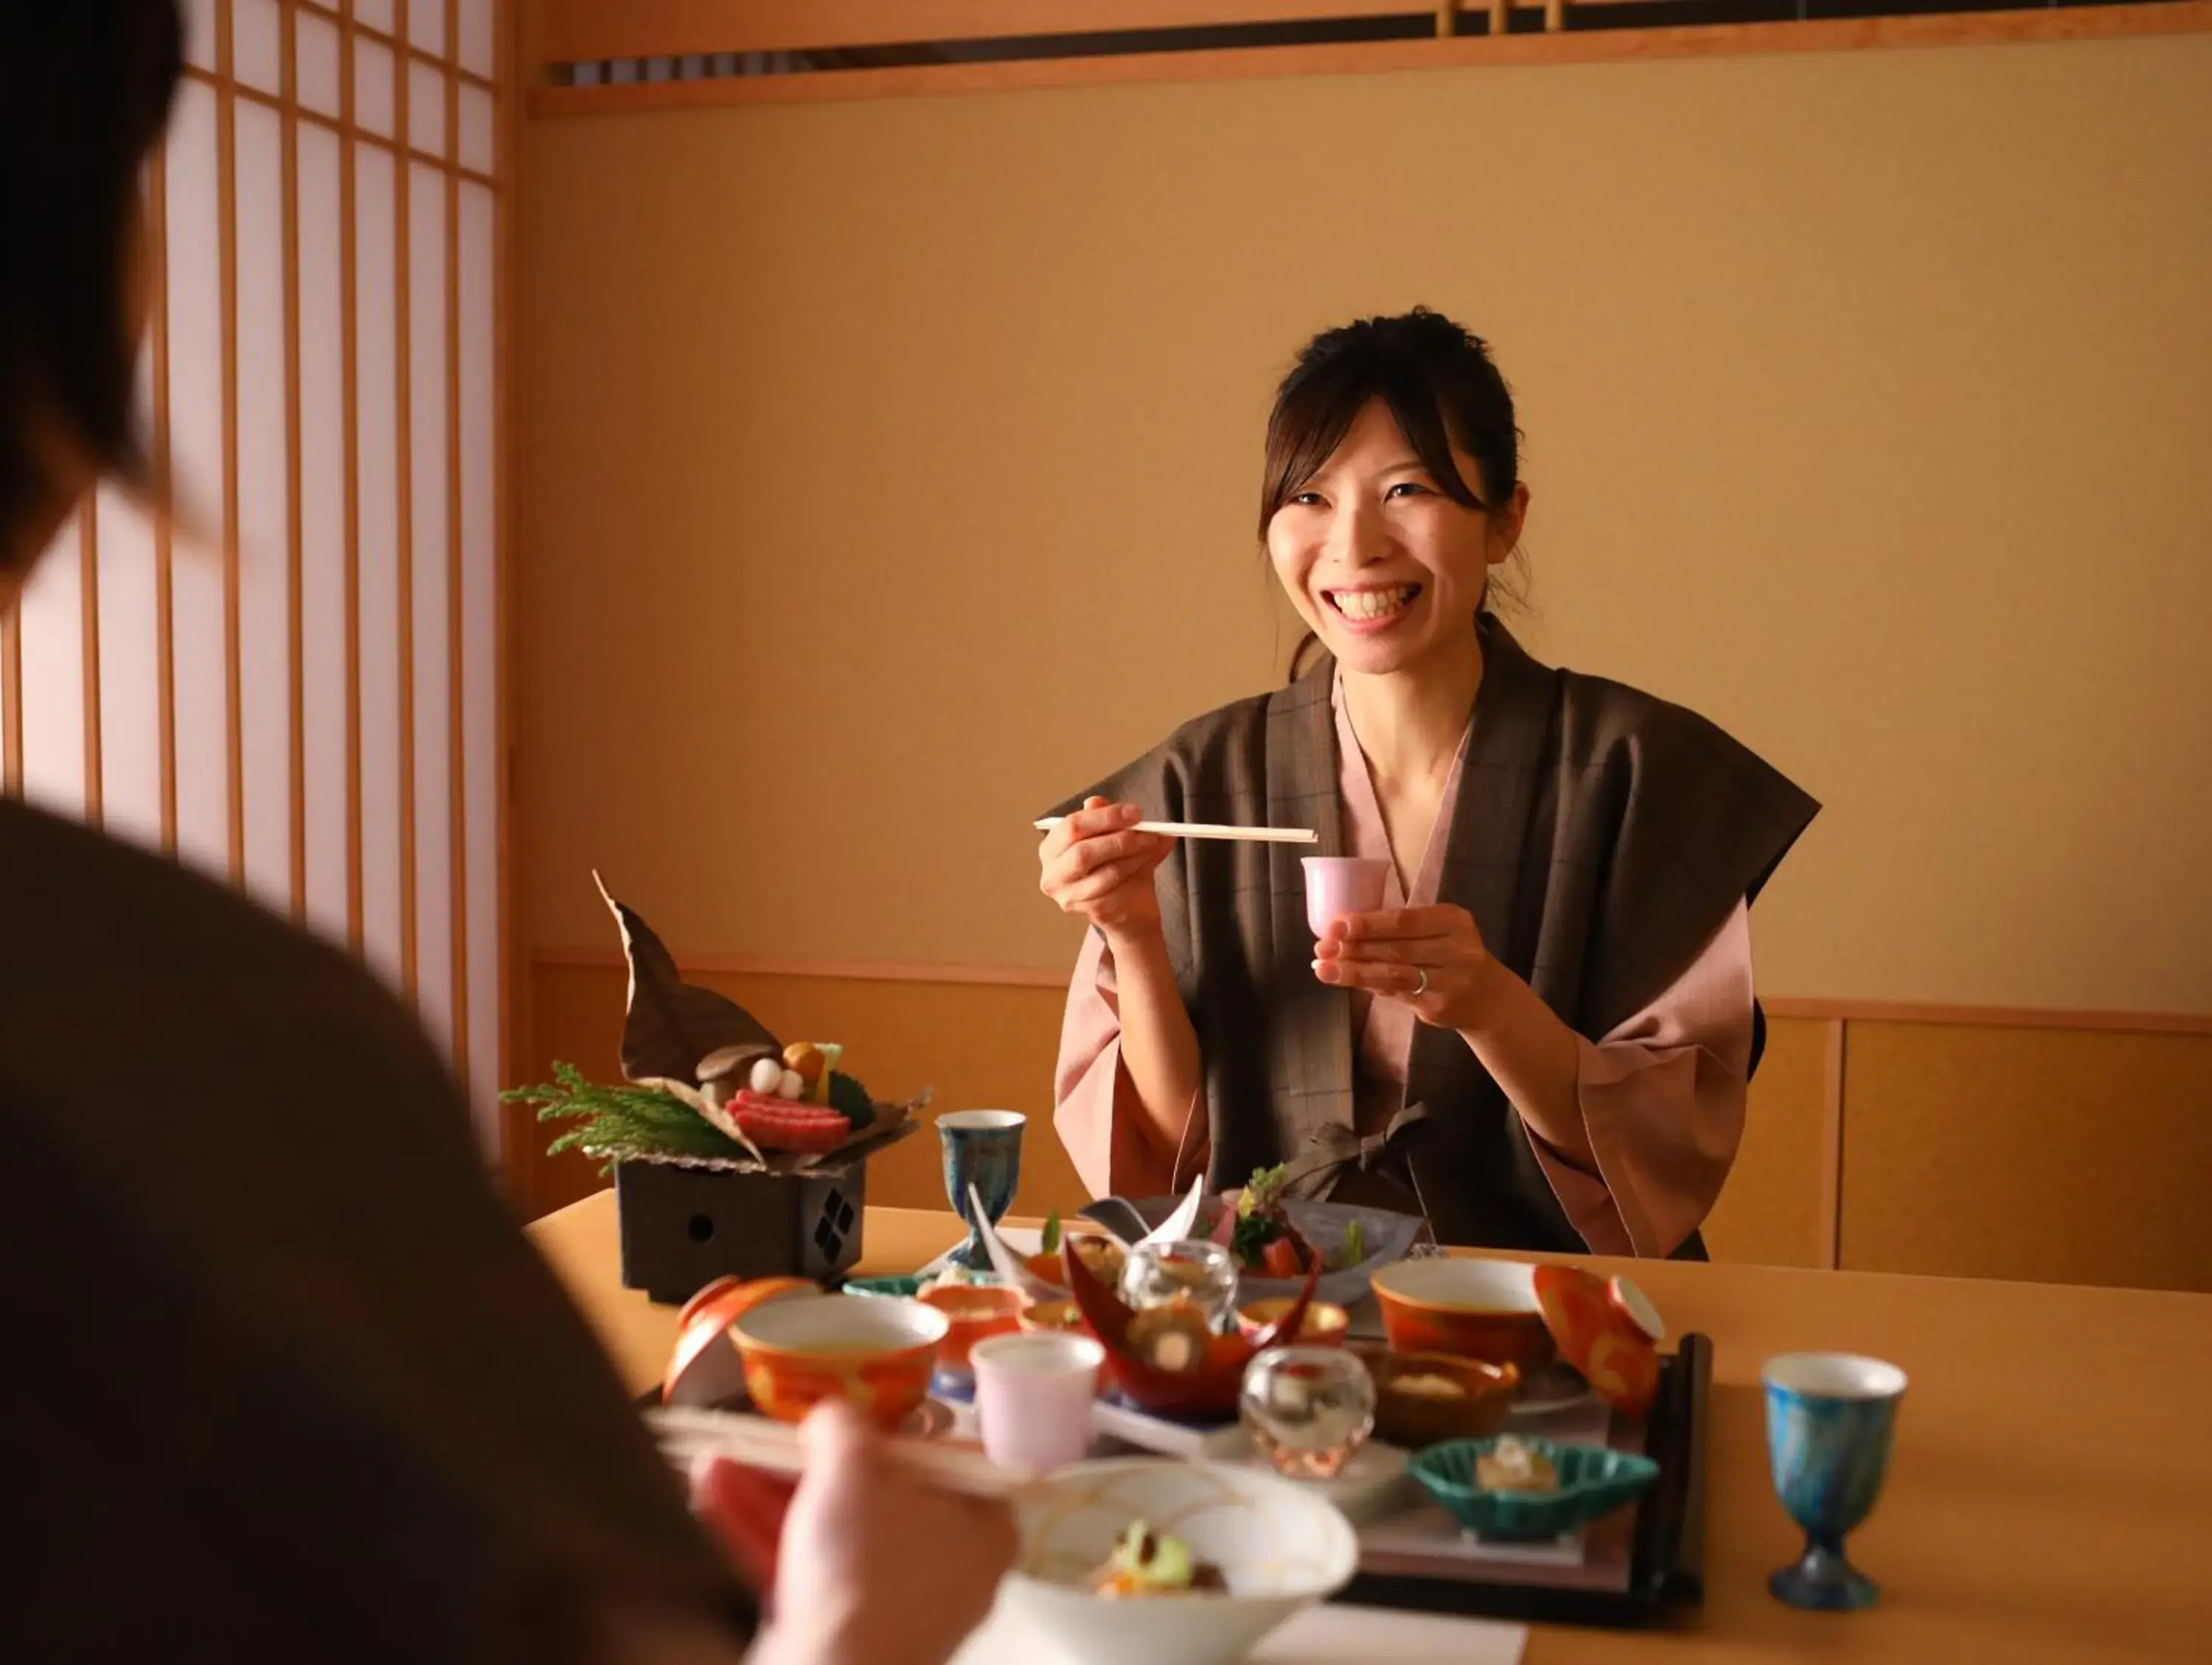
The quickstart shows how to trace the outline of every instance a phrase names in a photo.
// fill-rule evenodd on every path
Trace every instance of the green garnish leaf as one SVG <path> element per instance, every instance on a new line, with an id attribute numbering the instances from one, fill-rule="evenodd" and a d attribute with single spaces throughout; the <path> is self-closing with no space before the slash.
<path id="1" fill-rule="evenodd" d="M 502 1102 L 535 1105 L 539 1121 L 571 1120 L 576 1123 L 549 1143 L 548 1155 L 578 1148 L 613 1159 L 644 1154 L 738 1158 L 750 1154 L 681 1100 L 665 1091 L 627 1085 L 610 1085 L 590 1082 L 575 1066 L 556 1061 L 553 1066 L 554 1083 L 514 1088 L 501 1094 Z"/>
<path id="2" fill-rule="evenodd" d="M 1061 1234 L 1061 1220 L 1055 1207 L 1049 1212 L 1042 1233 L 1041 1251 L 1048 1255 L 1056 1253 L 1060 1248 Z"/>
<path id="3" fill-rule="evenodd" d="M 1343 1265 L 1347 1267 L 1360 1265 L 1367 1256 L 1362 1222 L 1356 1218 L 1347 1223 L 1345 1230 L 1343 1246 Z"/>

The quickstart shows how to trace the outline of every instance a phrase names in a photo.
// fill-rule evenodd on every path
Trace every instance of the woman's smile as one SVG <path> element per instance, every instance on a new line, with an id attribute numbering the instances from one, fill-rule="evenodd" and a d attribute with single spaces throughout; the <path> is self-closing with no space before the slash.
<path id="1" fill-rule="evenodd" d="M 1426 588 L 1420 583 L 1369 584 L 1325 587 L 1320 592 L 1322 601 L 1336 616 L 1342 628 L 1360 635 L 1376 635 L 1410 623 L 1417 603 Z"/>

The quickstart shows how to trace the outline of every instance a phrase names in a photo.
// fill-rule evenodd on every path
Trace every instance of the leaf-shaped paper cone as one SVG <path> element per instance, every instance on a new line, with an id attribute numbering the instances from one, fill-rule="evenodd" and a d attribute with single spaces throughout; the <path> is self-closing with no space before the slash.
<path id="1" fill-rule="evenodd" d="M 593 880 L 620 927 L 629 968 L 627 1012 L 620 1047 L 620 1068 L 632 1083 L 682 1083 L 695 1089 L 701 1085 L 699 1065 L 715 1054 L 725 1073 L 737 1068 L 736 1054 L 781 1057 L 781 1044 L 764 1026 L 726 995 L 685 983 L 668 949 L 641 917 L 611 895 L 595 872 Z"/>

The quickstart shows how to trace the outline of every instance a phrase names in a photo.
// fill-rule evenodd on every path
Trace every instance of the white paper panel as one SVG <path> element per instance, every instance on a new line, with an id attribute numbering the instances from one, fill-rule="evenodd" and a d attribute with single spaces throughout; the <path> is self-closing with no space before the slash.
<path id="1" fill-rule="evenodd" d="M 340 54 L 337 26 L 328 20 L 304 9 L 296 14 L 295 65 L 298 79 L 297 98 L 307 107 L 335 118 L 340 110 Z"/>
<path id="2" fill-rule="evenodd" d="M 396 987 L 402 984 L 398 703 L 397 404 L 393 171 L 390 155 L 373 147 L 356 146 L 356 234 L 360 514 L 361 794 L 364 951 L 368 961 Z"/>
<path id="3" fill-rule="evenodd" d="M 408 0 L 408 38 L 410 43 L 434 53 L 442 58 L 446 56 L 447 19 L 445 0 Z"/>
<path id="4" fill-rule="evenodd" d="M 185 58 L 189 64 L 210 70 L 216 67 L 216 16 L 217 0 L 182 0 L 185 25 Z"/>
<path id="5" fill-rule="evenodd" d="M 448 616 L 449 479 L 444 176 L 440 169 L 413 163 L 410 182 L 411 349 L 415 711 L 416 896 L 418 994 L 422 1019 L 450 1057 L 453 1045 L 451 1001 L 453 984 L 451 861 L 452 825 Z"/>
<path id="6" fill-rule="evenodd" d="M 496 459 L 495 451 L 495 226 L 494 198 L 486 188 L 465 183 L 461 188 L 460 249 L 461 428 L 464 684 L 469 1018 L 469 1080 L 479 1132 L 488 1152 L 498 1153 L 500 1138 L 500 1018 L 499 800 L 501 774 L 497 728 Z"/>
<path id="7" fill-rule="evenodd" d="M 220 878 L 228 875 L 228 780 L 222 536 L 224 375 L 214 91 L 190 82 L 180 89 L 167 159 L 172 451 L 180 513 L 172 568 L 179 855 Z"/>
<path id="8" fill-rule="evenodd" d="M 355 118 L 357 125 L 368 131 L 389 138 L 394 132 L 393 56 L 386 46 L 373 41 L 356 38 L 355 47 Z"/>
<path id="9" fill-rule="evenodd" d="M 241 100 L 235 111 L 238 280 L 238 417 L 240 545 L 240 650 L 246 873 L 248 890 L 273 911 L 288 912 L 291 906 L 292 781 L 289 650 L 289 492 L 284 362 L 286 327 L 283 264 L 284 252 L 281 118 L 276 112 Z"/>
<path id="10" fill-rule="evenodd" d="M 347 616 L 344 577 L 344 463 L 339 143 L 337 136 L 303 123 L 299 131 L 299 160 L 301 423 L 303 708 L 307 919 L 336 942 L 345 940 L 349 922 L 347 853 L 350 810 L 346 767 Z"/>
<path id="11" fill-rule="evenodd" d="M 460 58 L 463 67 L 488 78 L 496 75 L 495 0 L 460 0 Z"/>
<path id="12" fill-rule="evenodd" d="M 410 148 L 440 157 L 447 155 L 446 76 L 434 65 L 410 60 L 409 130 Z"/>
<path id="13" fill-rule="evenodd" d="M 60 814 L 79 816 L 84 808 L 85 757 L 81 566 L 78 519 L 72 513 L 36 565 L 20 593 L 19 611 L 24 714 L 24 797 Z"/>
<path id="14" fill-rule="evenodd" d="M 235 77 L 246 85 L 275 95 L 283 92 L 280 9 L 277 0 L 232 0 L 232 64 Z"/>
<path id="15" fill-rule="evenodd" d="M 123 492 L 111 486 L 100 489 L 98 514 L 100 718 L 104 825 L 112 834 L 157 848 L 160 835 L 160 784 L 157 604 L 152 526 Z"/>
<path id="16" fill-rule="evenodd" d="M 394 0 L 355 0 L 353 12 L 356 21 L 366 27 L 372 28 L 387 34 L 392 33 L 394 26 Z"/>
<path id="17" fill-rule="evenodd" d="M 495 104 L 493 95 L 481 88 L 464 82 L 459 92 L 459 161 L 463 166 L 488 175 L 494 173 L 496 164 L 495 125 Z"/>

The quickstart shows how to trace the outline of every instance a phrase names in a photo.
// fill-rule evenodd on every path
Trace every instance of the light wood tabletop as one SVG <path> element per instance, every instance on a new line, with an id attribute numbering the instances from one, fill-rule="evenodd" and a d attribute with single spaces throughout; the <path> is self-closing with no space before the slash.
<path id="1" fill-rule="evenodd" d="M 1632 1633 L 1539 1627 L 1529 1642 L 1530 1665 L 1589 1665 L 1658 1660 L 1985 1662 L 2212 1659 L 2212 1296 L 1717 1265 L 1591 1260 L 1595 1270 L 1632 1270 L 1676 1334 L 1701 1330 L 1715 1340 L 1705 1604 L 1666 1629 Z M 1767 1356 L 1802 1348 L 1867 1352 L 1893 1361 L 1909 1374 L 1889 1482 L 1875 1516 L 1850 1540 L 1854 1559 L 1885 1587 L 1881 1606 L 1858 1615 L 1802 1614 L 1768 1598 L 1765 1574 L 1796 1554 L 1800 1540 L 1770 1491 L 1759 1371 Z M 657 1382 L 673 1340 L 676 1312 L 621 1286 L 614 1194 L 606 1190 L 539 1220 L 529 1229 L 634 1390 Z M 863 1272 L 909 1271 L 957 1240 L 963 1229 L 949 1212 L 869 1209 Z"/>

